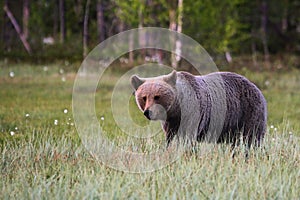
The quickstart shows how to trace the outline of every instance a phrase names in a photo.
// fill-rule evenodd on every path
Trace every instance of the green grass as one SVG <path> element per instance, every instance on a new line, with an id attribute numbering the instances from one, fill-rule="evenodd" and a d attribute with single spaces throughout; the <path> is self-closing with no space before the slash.
<path id="1" fill-rule="evenodd" d="M 245 70 L 240 71 L 261 88 L 268 102 L 269 115 L 268 120 L 269 127 L 264 144 L 264 149 L 259 149 L 251 152 L 248 162 L 245 161 L 242 151 L 238 151 L 237 155 L 233 160 L 228 146 L 224 145 L 217 146 L 204 156 L 185 151 L 179 160 L 164 168 L 151 173 L 133 174 L 114 170 L 95 160 L 85 149 L 81 144 L 80 139 L 75 128 L 72 114 L 72 93 L 75 74 L 68 71 L 65 65 L 50 65 L 45 72 L 43 66 L 18 65 L 6 66 L 1 63 L 0 74 L 0 138 L 1 164 L 0 199 L 139 199 L 275 199 L 299 199 L 300 195 L 300 128 L 299 124 L 300 110 L 300 71 L 295 70 L 287 72 L 253 72 Z M 103 126 L 110 139 L 118 141 L 121 145 L 126 142 L 120 130 L 116 128 L 111 111 L 110 98 L 114 83 L 121 73 L 107 72 L 109 79 L 103 79 L 104 84 L 96 93 L 96 107 L 99 120 L 104 116 Z M 127 144 L 128 148 L 136 147 L 145 153 L 150 147 L 146 140 L 135 140 L 133 144 Z M 132 98 L 130 104 L 136 121 L 141 124 L 148 124 L 134 105 Z M 159 134 L 153 142 L 159 146 L 164 144 L 163 135 Z M 12 79 L 8 74 L 12 71 L 16 74 Z M 69 111 L 64 114 L 64 108 Z M 57 125 L 53 124 L 57 120 Z"/>

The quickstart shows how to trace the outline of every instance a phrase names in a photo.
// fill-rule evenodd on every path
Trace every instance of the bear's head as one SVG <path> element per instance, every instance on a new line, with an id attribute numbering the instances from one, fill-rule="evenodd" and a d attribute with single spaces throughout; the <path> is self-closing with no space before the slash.
<path id="1" fill-rule="evenodd" d="M 176 100 L 176 86 L 177 72 L 174 70 L 173 72 L 167 75 L 150 78 L 141 78 L 135 75 L 131 76 L 131 84 L 135 92 L 135 96 L 137 104 L 139 108 L 149 120 L 166 120 L 169 111 L 173 105 Z"/>

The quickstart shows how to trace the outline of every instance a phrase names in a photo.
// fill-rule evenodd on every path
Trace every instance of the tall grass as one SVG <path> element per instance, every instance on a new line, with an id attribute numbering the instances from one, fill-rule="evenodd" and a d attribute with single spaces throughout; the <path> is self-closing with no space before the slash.
<path id="1" fill-rule="evenodd" d="M 196 153 L 187 152 L 176 162 L 156 172 L 139 174 L 131 174 L 113 170 L 94 160 L 80 144 L 63 135 L 59 138 L 53 136 L 54 129 L 49 128 L 40 131 L 32 130 L 28 139 L 16 142 L 5 142 L 1 149 L 1 187 L 0 199 L 14 199 L 74 199 L 93 198 L 106 199 L 124 198 L 153 199 L 159 198 L 192 199 L 207 199 L 230 199 L 234 198 L 249 199 L 299 199 L 300 176 L 299 139 L 286 133 L 273 137 L 268 136 L 265 141 L 264 149 L 252 151 L 248 161 L 245 161 L 243 153 L 238 154 L 233 160 L 229 151 L 229 147 L 218 146 L 204 156 L 200 156 Z"/>
<path id="2" fill-rule="evenodd" d="M 1 168 L 0 199 L 151 199 L 288 199 L 300 199 L 300 145 L 299 108 L 300 96 L 299 71 L 286 72 L 282 74 L 266 72 L 262 73 L 255 73 L 247 71 L 241 72 L 262 88 L 268 102 L 269 114 L 269 126 L 262 149 L 251 150 L 249 159 L 245 161 L 242 145 L 238 150 L 236 156 L 232 159 L 229 145 L 218 145 L 205 155 L 193 152 L 187 151 L 175 162 L 164 168 L 151 173 L 132 174 L 114 170 L 93 158 L 82 145 L 74 125 L 71 108 L 72 88 L 75 74 L 69 73 L 60 73 L 61 66 L 49 66 L 49 70 L 44 71 L 42 66 L 12 66 L 0 69 L 0 95 L 1 99 L 0 110 Z M 110 139 L 125 140 L 122 136 L 117 134 L 114 122 L 111 114 L 109 97 L 113 86 L 111 80 L 117 80 L 116 74 L 111 73 L 112 79 L 107 81 L 106 93 L 96 94 L 98 99 L 99 119 L 103 117 L 106 133 L 116 135 Z M 130 147 L 145 146 L 144 140 L 136 140 L 134 144 L 126 144 Z M 14 77 L 9 76 L 10 71 L 16 72 Z M 200 144 L 199 147 L 204 146 L 208 144 Z"/>

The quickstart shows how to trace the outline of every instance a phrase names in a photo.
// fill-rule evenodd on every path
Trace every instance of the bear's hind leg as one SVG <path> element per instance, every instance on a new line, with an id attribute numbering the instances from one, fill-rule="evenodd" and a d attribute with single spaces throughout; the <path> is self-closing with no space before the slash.
<path id="1" fill-rule="evenodd" d="M 251 121 L 246 124 L 245 124 L 244 128 L 243 137 L 243 141 L 245 145 L 245 154 L 246 158 L 248 158 L 251 147 L 253 144 L 253 148 L 256 149 L 260 147 L 265 133 L 265 124 L 262 122 L 255 126 L 253 122 L 252 124 Z"/>

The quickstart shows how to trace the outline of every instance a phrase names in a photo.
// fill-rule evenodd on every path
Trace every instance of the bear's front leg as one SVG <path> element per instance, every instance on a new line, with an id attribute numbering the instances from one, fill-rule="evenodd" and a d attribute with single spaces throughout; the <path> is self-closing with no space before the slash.
<path id="1" fill-rule="evenodd" d="M 176 118 L 169 118 L 167 121 L 163 122 L 163 127 L 166 137 L 167 148 L 168 148 L 175 135 L 177 135 L 179 129 L 180 123 L 180 119 Z"/>

